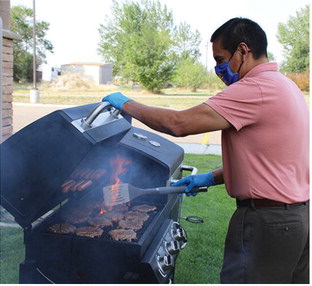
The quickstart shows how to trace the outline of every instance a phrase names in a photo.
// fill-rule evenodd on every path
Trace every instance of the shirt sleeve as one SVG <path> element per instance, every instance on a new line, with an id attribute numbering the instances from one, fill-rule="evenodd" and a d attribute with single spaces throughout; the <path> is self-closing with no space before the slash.
<path id="1" fill-rule="evenodd" d="M 231 85 L 216 95 L 204 102 L 212 108 L 230 123 L 234 126 L 237 131 L 244 127 L 252 124 L 258 121 L 261 114 L 262 102 L 263 102 L 261 90 L 256 82 L 248 80 L 248 81 L 243 80 Z"/>

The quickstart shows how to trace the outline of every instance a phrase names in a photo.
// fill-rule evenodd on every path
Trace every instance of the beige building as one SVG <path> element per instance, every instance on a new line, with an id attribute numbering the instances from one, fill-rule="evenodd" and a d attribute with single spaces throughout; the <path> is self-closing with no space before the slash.
<path id="1" fill-rule="evenodd" d="M 96 84 L 108 84 L 112 83 L 112 64 L 108 63 L 84 63 L 76 62 L 78 63 L 74 63 L 66 64 L 61 66 L 61 75 L 70 74 L 79 74 L 81 77 L 86 79 Z"/>

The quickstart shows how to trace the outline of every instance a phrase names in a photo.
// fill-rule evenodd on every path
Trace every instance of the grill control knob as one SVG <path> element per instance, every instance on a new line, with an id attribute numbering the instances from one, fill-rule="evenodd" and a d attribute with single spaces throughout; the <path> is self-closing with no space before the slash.
<path id="1" fill-rule="evenodd" d="M 177 223 L 176 223 L 172 229 L 172 235 L 173 239 L 178 241 L 179 243 L 180 241 L 180 249 L 182 249 L 186 246 L 187 242 L 187 235 L 185 231 L 182 226 Z"/>
<path id="2" fill-rule="evenodd" d="M 179 245 L 178 241 L 174 240 L 176 241 L 166 242 L 166 248 L 169 254 L 175 254 L 179 252 L 180 250 L 180 243 Z"/>
<path id="3" fill-rule="evenodd" d="M 178 228 L 178 229 L 173 230 L 173 238 L 178 241 L 180 241 L 184 240 L 185 236 L 184 238 L 184 233 L 182 229 Z"/>
<path id="4" fill-rule="evenodd" d="M 158 264 L 160 268 L 163 272 L 165 272 L 173 268 L 174 266 L 174 260 L 172 256 L 172 255 L 168 254 L 170 255 L 165 255 L 162 257 L 158 257 Z"/>

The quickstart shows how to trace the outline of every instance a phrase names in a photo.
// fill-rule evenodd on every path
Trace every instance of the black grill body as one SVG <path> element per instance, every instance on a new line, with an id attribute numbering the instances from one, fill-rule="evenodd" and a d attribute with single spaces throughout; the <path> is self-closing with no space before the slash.
<path id="1" fill-rule="evenodd" d="M 50 225 L 49 221 L 42 223 L 30 231 L 26 229 L 25 234 L 26 260 L 20 265 L 20 283 L 47 283 L 51 282 L 56 283 L 90 283 L 94 284 L 101 283 L 169 283 L 173 278 L 174 268 L 167 272 L 165 276 L 159 275 L 158 265 L 146 276 L 143 260 L 152 260 L 155 256 L 154 252 L 147 254 L 150 249 L 155 251 L 160 244 L 164 242 L 162 238 L 166 233 L 158 233 L 165 221 L 176 221 L 179 210 L 179 199 L 172 197 L 148 224 L 139 240 L 135 242 L 130 242 L 116 241 L 100 238 L 95 238 L 79 237 L 72 235 L 58 235 L 45 232 L 46 226 Z M 158 235 L 162 236 L 156 239 L 154 239 Z"/>
<path id="2" fill-rule="evenodd" d="M 1 144 L 1 205 L 9 211 L 24 229 L 25 261 L 20 264 L 20 283 L 168 283 L 172 281 L 174 273 L 174 263 L 179 251 L 167 251 L 165 246 L 174 241 L 177 248 L 183 247 L 187 240 L 178 222 L 181 200 L 178 195 L 143 196 L 132 202 L 132 206 L 139 204 L 151 204 L 157 206 L 157 210 L 151 213 L 142 230 L 137 233 L 137 241 L 115 241 L 108 237 L 106 228 L 100 238 L 79 237 L 74 234 L 54 234 L 47 231 L 50 225 L 61 222 L 66 209 L 82 204 L 86 201 L 96 203 L 102 200 L 102 188 L 109 184 L 114 171 L 110 167 L 110 161 L 119 156 L 131 162 L 124 173 L 120 176 L 123 182 L 130 183 L 138 187 L 147 188 L 167 185 L 169 180 L 181 178 L 182 174 L 183 149 L 175 144 L 151 132 L 132 127 L 130 118 L 119 115 L 112 117 L 109 111 L 102 112 L 90 127 L 84 129 L 79 125 L 80 120 L 87 117 L 99 104 L 93 104 L 56 111 L 34 122 L 18 132 Z M 61 185 L 78 168 L 106 169 L 106 175 L 100 179 L 94 180 L 92 185 L 82 192 L 61 192 Z"/>

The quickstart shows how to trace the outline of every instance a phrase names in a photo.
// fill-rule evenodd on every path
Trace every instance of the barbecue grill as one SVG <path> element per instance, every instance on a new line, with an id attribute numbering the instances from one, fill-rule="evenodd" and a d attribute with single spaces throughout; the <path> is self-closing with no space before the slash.
<path id="1" fill-rule="evenodd" d="M 132 126 L 131 118 L 119 112 L 104 102 L 55 111 L 25 127 L 1 144 L 1 205 L 14 216 L 15 220 L 24 230 L 25 259 L 20 265 L 20 283 L 169 283 L 173 281 L 175 264 L 179 251 L 183 249 L 187 242 L 186 233 L 179 223 L 181 197 L 177 195 L 147 195 L 139 197 L 129 203 L 106 208 L 102 189 L 109 184 L 129 183 L 141 188 L 150 188 L 169 185 L 172 181 L 181 178 L 183 171 L 196 172 L 196 168 L 182 165 L 184 152 L 182 148 L 158 135 Z M 152 208 L 143 214 L 144 220 L 140 229 L 128 230 L 126 235 L 112 236 L 112 231 L 120 228 L 120 220 L 125 220 L 127 215 L 135 213 L 138 206 Z M 110 219 L 107 224 L 102 224 L 104 216 Z"/>

